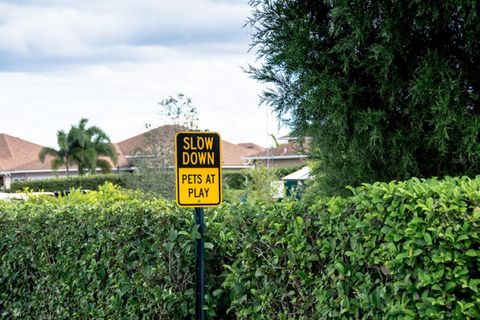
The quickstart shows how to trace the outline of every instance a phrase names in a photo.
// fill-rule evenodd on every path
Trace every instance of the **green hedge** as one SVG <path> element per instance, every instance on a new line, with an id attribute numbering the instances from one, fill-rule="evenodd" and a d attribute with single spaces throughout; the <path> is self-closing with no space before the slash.
<path id="1" fill-rule="evenodd" d="M 21 191 L 27 188 L 33 191 L 44 191 L 48 192 L 65 191 L 72 189 L 78 189 L 97 190 L 99 186 L 106 182 L 110 182 L 117 185 L 121 186 L 125 185 L 123 174 L 102 174 L 100 175 L 77 176 L 66 178 L 60 178 L 37 180 L 17 181 L 12 183 L 10 190 L 12 192 Z"/>
<path id="2" fill-rule="evenodd" d="M 194 293 L 193 289 L 194 257 L 192 214 L 191 210 L 179 210 L 173 203 L 160 200 L 144 201 L 119 192 L 111 186 L 84 195 L 75 191 L 69 197 L 53 198 L 36 198 L 26 202 L 0 202 L 0 271 L 0 319 L 191 319 L 194 308 Z M 217 277 L 217 259 L 213 260 L 212 256 L 220 256 L 210 241 L 212 233 L 208 233 L 207 242 L 206 270 L 209 314 L 213 316 L 225 309 L 213 291 L 221 286 L 221 279 Z M 209 224 L 214 219 L 210 215 Z"/>
<path id="3" fill-rule="evenodd" d="M 126 174 L 104 174 L 84 176 L 75 176 L 67 178 L 59 178 L 36 180 L 16 181 L 11 184 L 10 192 L 14 192 L 21 191 L 27 188 L 33 191 L 44 191 L 48 192 L 65 191 L 72 189 L 78 189 L 97 190 L 99 186 L 107 182 L 124 187 L 133 187 L 138 188 L 142 186 L 142 182 L 135 181 L 142 178 L 138 175 L 132 175 L 128 173 Z M 240 190 L 245 188 L 245 182 L 250 178 L 250 174 L 248 170 L 240 171 L 223 171 L 223 184 L 225 188 Z M 275 175 L 280 178 L 299 169 L 296 167 L 291 168 L 283 168 L 275 169 Z M 133 180 L 138 183 L 132 183 Z"/>
<path id="4" fill-rule="evenodd" d="M 311 206 L 291 201 L 269 205 L 229 204 L 217 209 L 206 210 L 207 265 L 207 309 L 211 319 L 322 319 L 326 318 L 365 319 L 379 318 L 392 319 L 457 319 L 480 318 L 480 237 L 480 179 L 448 178 L 441 181 L 433 179 L 365 185 L 356 189 L 352 197 L 319 199 Z M 192 211 L 177 209 L 172 203 L 159 200 L 140 201 L 133 194 L 125 194 L 106 186 L 95 192 L 83 195 L 77 193 L 58 199 L 33 198 L 26 202 L 0 202 L 0 264 L 0 318 L 42 319 L 52 318 L 191 319 L 194 301 L 193 284 L 194 261 Z"/>
<path id="5" fill-rule="evenodd" d="M 443 181 L 414 179 L 404 182 L 378 183 L 355 188 L 353 197 L 324 199 L 307 208 L 289 203 L 261 211 L 232 229 L 238 251 L 234 262 L 229 268 L 224 285 L 230 290 L 232 309 L 239 319 L 318 319 L 322 318 L 367 319 L 381 318 L 392 319 L 480 319 L 480 177 L 473 181 L 468 178 L 448 179 Z"/>

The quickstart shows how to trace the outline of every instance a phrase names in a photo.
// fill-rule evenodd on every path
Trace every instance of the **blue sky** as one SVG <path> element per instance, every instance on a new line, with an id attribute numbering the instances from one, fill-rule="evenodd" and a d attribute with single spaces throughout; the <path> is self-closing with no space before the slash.
<path id="1" fill-rule="evenodd" d="M 0 107 L 1 117 L 0 132 L 15 135 L 41 144 L 54 146 L 56 130 L 65 129 L 85 116 L 109 133 L 113 141 L 119 141 L 144 131 L 144 123 L 160 124 L 158 102 L 170 95 L 181 92 L 192 98 L 199 112 L 201 127 L 219 132 L 224 139 L 237 143 L 251 141 L 265 146 L 271 142 L 267 134 L 284 134 L 277 131 L 275 117 L 263 106 L 259 107 L 259 95 L 264 87 L 248 77 L 240 68 L 256 63 L 254 53 L 248 52 L 250 40 L 249 30 L 242 27 L 250 12 L 247 1 L 231 0 L 81 0 L 0 0 Z"/>

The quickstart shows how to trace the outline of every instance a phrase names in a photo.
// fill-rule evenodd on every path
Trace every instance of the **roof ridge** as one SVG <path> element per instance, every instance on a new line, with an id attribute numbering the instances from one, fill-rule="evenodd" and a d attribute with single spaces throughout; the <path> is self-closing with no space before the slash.
<path id="1" fill-rule="evenodd" d="M 149 129 L 148 130 L 143 132 L 136 135 L 120 141 L 114 143 L 120 144 L 139 137 L 144 136 L 148 134 L 161 129 L 161 128 L 165 128 L 178 127 L 183 130 L 184 128 L 184 127 L 179 125 L 173 124 L 164 124 L 166 125 L 161 125 L 157 127 Z"/>
<path id="2" fill-rule="evenodd" d="M 15 139 L 16 140 L 26 143 L 31 144 L 37 146 L 44 147 L 44 146 L 35 142 L 30 141 L 16 136 L 8 135 L 10 134 L 0 133 L 0 136 L 2 136 L 2 134 L 7 142 Z M 9 145 L 10 147 L 10 144 Z"/>
<path id="3" fill-rule="evenodd" d="M 1 134 L 0 137 L 1 137 L 0 142 L 3 156 L 1 158 L 2 167 L 1 170 L 4 171 L 14 170 L 18 168 L 22 168 L 28 164 L 35 163 L 38 158 L 38 153 L 43 147 L 42 145 L 17 137 L 6 134 Z"/>

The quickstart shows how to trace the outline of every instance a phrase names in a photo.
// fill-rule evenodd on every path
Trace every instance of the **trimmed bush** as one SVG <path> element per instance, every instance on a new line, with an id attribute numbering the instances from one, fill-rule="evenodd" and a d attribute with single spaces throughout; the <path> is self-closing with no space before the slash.
<path id="1" fill-rule="evenodd" d="M 207 310 L 210 319 L 321 319 L 325 318 L 362 319 L 480 319 L 480 179 L 448 178 L 441 181 L 435 179 L 365 185 L 353 190 L 353 196 L 320 199 L 308 206 L 293 200 L 272 204 L 230 204 L 206 211 L 206 242 Z M 54 198 L 33 198 L 25 202 L 0 202 L 0 268 L 0 317 L 30 319 L 64 318 L 173 319 L 191 319 L 193 312 L 194 237 L 198 235 L 192 224 L 192 210 L 179 210 L 173 203 L 162 200 L 139 200 L 136 194 L 120 192 L 111 185 L 85 195 L 75 192 L 68 197 Z"/>
<path id="2" fill-rule="evenodd" d="M 152 197 L 160 197 L 171 200 L 175 199 L 175 174 L 174 170 L 166 169 L 143 168 L 138 172 L 123 175 L 124 187 L 129 189 L 138 190 Z"/>
<path id="3" fill-rule="evenodd" d="M 11 192 L 21 191 L 27 188 L 33 191 L 47 191 L 45 192 L 66 191 L 72 189 L 78 189 L 97 190 L 99 186 L 106 182 L 110 182 L 116 185 L 123 186 L 125 185 L 124 180 L 124 174 L 102 174 L 98 175 L 77 176 L 66 178 L 60 178 L 36 180 L 16 181 L 11 184 Z"/>
<path id="4" fill-rule="evenodd" d="M 480 228 L 480 179 L 459 178 L 441 181 L 413 179 L 405 182 L 377 183 L 356 188 L 352 197 L 322 199 L 308 209 L 294 203 L 280 204 L 272 208 L 257 210 L 258 214 L 242 221 L 233 229 L 237 252 L 235 262 L 230 267 L 224 285 L 230 291 L 232 310 L 239 319 L 318 319 L 322 318 L 367 319 L 379 318 L 396 319 L 480 319 Z"/>
<path id="5" fill-rule="evenodd" d="M 143 201 L 119 192 L 111 185 L 85 195 L 74 191 L 70 196 L 57 199 L 37 198 L 24 202 L 0 202 L 0 227 L 2 232 L 0 246 L 0 318 L 43 319 L 191 319 L 194 308 L 194 248 L 193 243 L 195 232 L 191 210 L 180 210 L 172 203 L 161 200 Z M 214 248 L 208 237 L 206 241 L 207 289 L 207 304 L 210 316 L 215 316 L 214 310 L 220 313 L 222 309 L 212 292 L 221 286 L 221 278 L 216 277 L 217 272 L 212 255 L 221 256 Z M 209 216 L 210 221 L 216 218 Z"/>

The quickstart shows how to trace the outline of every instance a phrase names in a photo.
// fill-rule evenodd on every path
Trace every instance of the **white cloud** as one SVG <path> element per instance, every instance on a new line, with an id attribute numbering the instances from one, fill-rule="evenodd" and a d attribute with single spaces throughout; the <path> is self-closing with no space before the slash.
<path id="1" fill-rule="evenodd" d="M 245 1 L 229 0 L 208 1 L 204 0 L 121 0 L 81 0 L 20 0 L 0 1 L 0 109 L 2 116 L 1 132 L 9 133 L 44 145 L 55 145 L 56 130 L 65 129 L 85 116 L 109 133 L 113 141 L 119 141 L 144 131 L 144 123 L 156 123 L 159 100 L 181 91 L 192 98 L 199 111 L 201 127 L 220 132 L 224 139 L 234 142 L 252 141 L 264 145 L 270 144 L 268 127 L 276 127 L 264 107 L 257 107 L 262 86 L 251 79 L 239 68 L 253 61 L 253 55 L 248 53 L 248 31 L 241 28 L 250 11 Z"/>
<path id="2" fill-rule="evenodd" d="M 0 3 L 0 50 L 25 57 L 37 55 L 59 57 L 83 57 L 94 56 L 100 51 L 107 51 L 118 46 L 135 46 L 154 45 L 169 47 L 194 43 L 208 43 L 248 41 L 247 31 L 240 27 L 249 11 L 247 4 L 238 4 L 216 3 L 203 0 L 179 0 L 159 1 L 155 0 L 117 1 L 96 1 L 88 0 L 79 2 L 73 5 L 68 2 L 46 5 L 20 4 Z"/>
<path id="3" fill-rule="evenodd" d="M 55 131 L 77 122 L 82 117 L 86 117 L 106 130 L 116 142 L 144 131 L 144 123 L 160 124 L 157 114 L 159 110 L 158 103 L 162 98 L 181 92 L 193 98 L 193 102 L 199 111 L 201 127 L 220 132 L 224 139 L 234 142 L 252 141 L 264 145 L 269 143 L 267 132 L 266 111 L 264 107 L 258 107 L 259 85 L 242 72 L 239 65 L 247 62 L 244 56 L 219 57 L 181 57 L 153 63 L 126 63 L 74 68 L 62 72 L 30 74 L 26 73 L 0 73 L 0 103 L 3 119 L 13 119 L 2 123 L 2 131 L 13 133 L 42 144 L 55 145 Z"/>
<path id="4" fill-rule="evenodd" d="M 75 57 L 88 54 L 91 49 L 89 44 L 101 36 L 106 39 L 115 35 L 109 26 L 114 25 L 114 17 L 102 16 L 91 16 L 87 14 L 81 14 L 73 9 L 65 8 L 47 8 L 14 6 L 10 5 L 0 5 L 1 16 L 0 33 L 0 48 L 5 51 L 24 56 L 36 54 L 58 56 L 70 56 Z"/>

